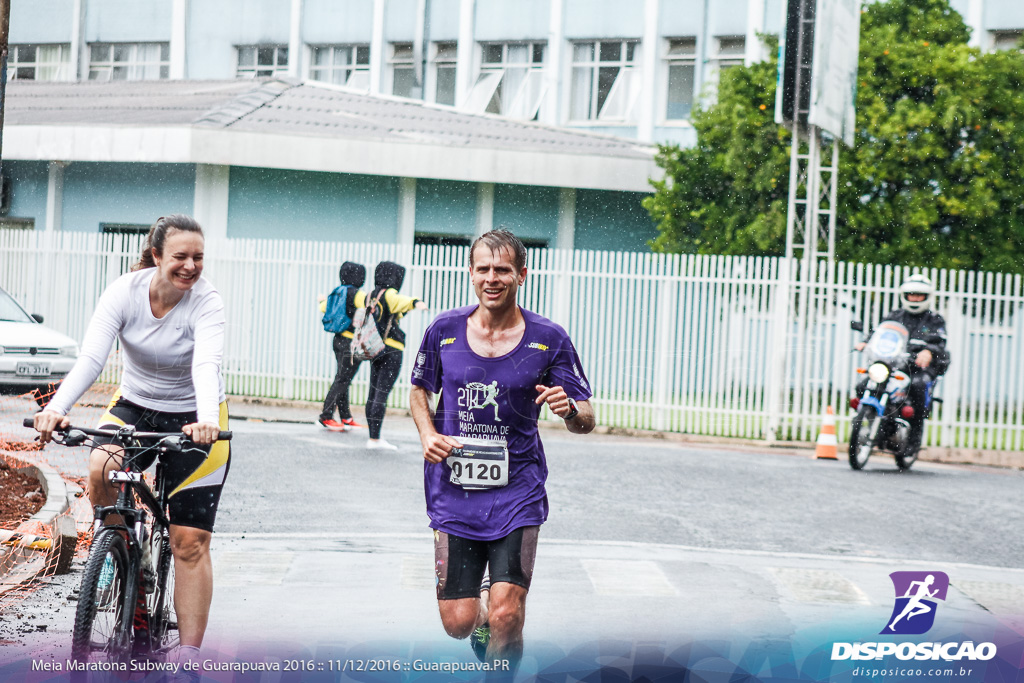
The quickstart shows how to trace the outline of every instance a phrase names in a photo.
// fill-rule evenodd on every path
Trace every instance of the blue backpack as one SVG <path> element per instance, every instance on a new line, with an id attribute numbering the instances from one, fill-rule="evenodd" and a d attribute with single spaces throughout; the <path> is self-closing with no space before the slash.
<path id="1" fill-rule="evenodd" d="M 339 285 L 330 294 L 327 299 L 325 312 L 322 319 L 322 323 L 325 331 L 333 333 L 340 333 L 346 331 L 350 326 L 352 322 L 351 318 L 347 315 L 347 285 Z"/>

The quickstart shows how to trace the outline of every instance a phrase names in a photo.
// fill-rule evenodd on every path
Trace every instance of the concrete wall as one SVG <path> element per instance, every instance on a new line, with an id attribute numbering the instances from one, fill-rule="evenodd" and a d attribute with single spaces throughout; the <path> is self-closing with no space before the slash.
<path id="1" fill-rule="evenodd" d="M 419 179 L 416 188 L 416 232 L 436 233 L 440 234 L 472 236 L 475 232 L 477 196 L 477 185 L 473 183 L 453 181 Z"/>
<path id="2" fill-rule="evenodd" d="M 514 3 L 488 3 L 488 0 L 483 0 L 484 5 L 478 0 L 476 16 L 476 40 L 481 41 L 504 41 L 513 37 L 517 40 L 537 40 L 546 41 L 548 37 L 550 11 L 550 0 L 520 0 Z"/>
<path id="3" fill-rule="evenodd" d="M 399 178 L 242 167 L 230 169 L 227 236 L 241 238 L 327 240 L 336 241 L 397 242 L 398 233 Z M 98 232 L 102 223 L 151 224 L 160 214 L 194 212 L 195 167 L 189 164 L 127 164 L 75 162 L 65 168 L 62 230 Z M 640 204 L 643 193 L 577 190 L 575 243 L 578 248 L 646 251 L 646 241 L 656 236 L 656 230 Z M 560 188 L 499 184 L 494 187 L 493 227 L 505 226 L 524 239 L 544 240 L 551 248 L 557 244 Z M 415 232 L 471 236 L 476 233 L 478 188 L 476 183 L 420 179 L 416 187 Z M 33 218 L 37 231 L 45 228 L 48 175 L 47 162 L 6 161 L 3 169 L 12 179 L 12 203 L 9 218 Z"/>
<path id="4" fill-rule="evenodd" d="M 1020 0 L 1009 2 L 986 2 L 984 6 L 983 19 L 986 30 L 999 30 L 1003 29 L 1018 30 L 1024 28 L 1024 1 Z"/>
<path id="5" fill-rule="evenodd" d="M 373 12 L 373 0 L 304 0 L 303 10 L 302 31 L 305 42 L 312 44 L 329 44 L 358 43 L 369 44 L 372 30 Z"/>
<path id="6" fill-rule="evenodd" d="M 230 178 L 229 213 L 227 236 L 272 239 L 294 239 L 381 242 L 393 242 L 397 240 L 399 182 L 397 178 L 241 167 L 232 167 Z"/>
<path id="7" fill-rule="evenodd" d="M 626 2 L 619 0 L 565 0 L 565 34 L 567 39 L 583 39 L 600 37 L 617 38 L 639 38 L 643 35 L 644 2 L 637 0 Z"/>
<path id="8" fill-rule="evenodd" d="M 641 193 L 577 190 L 575 248 L 580 249 L 649 251 L 647 241 L 655 238 L 659 234 L 647 211 L 639 204 L 646 195 Z"/>
<path id="9" fill-rule="evenodd" d="M 106 0 L 89 3 L 85 24 L 85 39 L 87 43 L 96 42 L 169 42 L 171 33 L 172 0 L 146 0 L 142 2 L 135 0 Z M 212 5 L 219 3 L 202 3 Z"/>
<path id="10" fill-rule="evenodd" d="M 10 19 L 10 43 L 69 43 L 72 39 L 73 12 L 74 6 L 73 0 L 11 0 Z"/>
<path id="11" fill-rule="evenodd" d="M 493 223 L 494 227 L 504 226 L 521 238 L 544 239 L 549 247 L 555 247 L 558 227 L 559 198 L 560 188 L 500 184 L 495 186 L 494 209 Z"/>
<path id="12" fill-rule="evenodd" d="M 226 79 L 235 77 L 237 62 L 236 46 L 263 44 L 288 45 L 290 34 L 290 2 L 279 0 L 272 2 L 253 2 L 249 0 L 218 0 L 214 2 L 189 2 L 189 29 L 187 33 L 187 77 L 197 79 Z M 290 55 L 290 60 L 297 59 L 297 55 Z"/>
<path id="13" fill-rule="evenodd" d="M 36 230 L 45 227 L 47 190 L 48 186 L 48 166 L 47 162 L 29 161 L 8 161 L 3 161 L 3 172 L 11 178 L 12 185 L 11 206 L 8 216 L 12 218 L 34 218 Z"/>
<path id="14" fill-rule="evenodd" d="M 158 217 L 170 213 L 193 213 L 195 168 L 190 164 L 155 164 L 143 163 L 127 164 L 76 162 L 67 166 L 64 173 L 63 230 L 98 232 L 100 223 L 125 223 L 149 225 Z M 37 219 L 37 229 L 45 222 L 45 215 Z"/>

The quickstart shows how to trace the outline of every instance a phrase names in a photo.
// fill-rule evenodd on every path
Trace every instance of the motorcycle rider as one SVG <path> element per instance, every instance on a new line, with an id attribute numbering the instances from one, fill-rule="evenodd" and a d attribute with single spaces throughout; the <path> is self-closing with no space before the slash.
<path id="1" fill-rule="evenodd" d="M 897 322 L 906 328 L 912 343 L 918 339 L 925 344 L 912 355 L 912 362 L 907 370 L 911 380 L 908 392 L 908 399 L 914 410 L 914 416 L 910 420 L 910 447 L 915 450 L 919 448 L 922 440 L 928 395 L 938 376 L 945 373 L 951 361 L 946 346 L 945 319 L 931 308 L 935 295 L 935 287 L 925 275 L 917 274 L 906 279 L 899 288 L 901 307 L 890 312 L 881 320 Z M 855 348 L 858 352 L 864 349 L 873 330 L 869 330 L 864 340 L 858 343 Z M 868 381 L 865 377 L 857 386 L 857 396 L 862 395 Z"/>

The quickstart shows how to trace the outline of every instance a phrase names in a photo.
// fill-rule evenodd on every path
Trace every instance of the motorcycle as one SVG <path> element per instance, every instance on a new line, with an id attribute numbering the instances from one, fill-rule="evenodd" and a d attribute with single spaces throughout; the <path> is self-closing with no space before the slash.
<path id="1" fill-rule="evenodd" d="M 911 339 L 907 328 L 894 321 L 882 321 L 874 331 L 865 348 L 865 367 L 858 369 L 858 373 L 867 374 L 867 381 L 861 395 L 850 398 L 850 407 L 857 411 L 852 421 L 849 445 L 849 461 L 852 469 L 861 470 L 867 462 L 873 450 L 892 452 L 899 470 L 908 470 L 917 459 L 919 447 L 912 444 L 910 438 L 911 427 L 909 420 L 914 416 L 914 409 L 909 400 L 910 376 L 909 369 L 917 352 L 926 347 L 926 341 Z M 863 332 L 863 323 L 854 320 L 850 328 Z M 933 399 L 930 391 L 926 401 L 926 415 Z"/>

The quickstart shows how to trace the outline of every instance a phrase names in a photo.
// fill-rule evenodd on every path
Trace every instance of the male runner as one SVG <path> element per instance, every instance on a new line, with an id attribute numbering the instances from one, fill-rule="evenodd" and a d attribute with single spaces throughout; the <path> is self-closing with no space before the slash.
<path id="1" fill-rule="evenodd" d="M 594 411 L 587 400 L 593 395 L 572 342 L 559 324 L 517 306 L 516 296 L 527 275 L 525 246 L 511 232 L 496 229 L 477 238 L 470 252 L 471 279 L 479 303 L 440 314 L 426 331 L 413 369 L 411 407 L 424 451 L 424 473 L 427 510 L 434 533 L 438 599 L 441 619 L 448 634 L 456 638 L 470 637 L 478 657 L 490 662 L 508 662 L 513 674 L 522 656 L 526 597 L 532 577 L 539 527 L 548 518 L 545 453 L 538 434 L 538 418 L 543 404 L 564 421 L 568 431 L 585 435 L 595 427 Z M 489 581 L 481 582 L 489 564 Z M 436 412 L 430 406 L 438 393 Z"/>

